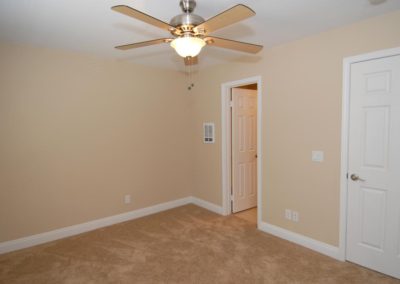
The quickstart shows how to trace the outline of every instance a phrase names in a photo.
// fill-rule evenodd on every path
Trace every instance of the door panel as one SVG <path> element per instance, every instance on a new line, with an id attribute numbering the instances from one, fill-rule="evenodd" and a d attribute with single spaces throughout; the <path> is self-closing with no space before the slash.
<path id="1" fill-rule="evenodd" d="M 389 126 L 390 116 L 390 110 L 388 106 L 380 106 L 376 107 L 364 107 L 364 116 L 364 129 L 365 137 L 363 137 L 363 146 L 364 150 L 363 155 L 364 167 L 367 167 L 379 169 L 383 169 L 383 170 L 387 168 L 388 143 Z"/>
<path id="2" fill-rule="evenodd" d="M 384 238 L 385 221 L 386 203 L 386 190 L 377 189 L 364 187 L 360 187 L 361 193 L 361 202 L 360 206 L 362 219 L 361 220 L 361 244 L 371 248 L 376 249 L 382 252 L 383 248 Z"/>
<path id="3" fill-rule="evenodd" d="M 233 202 L 232 211 L 236 212 L 248 209 L 256 206 L 257 202 L 257 169 L 256 165 L 257 135 L 257 92 L 253 90 L 249 90 L 232 88 L 232 100 L 233 104 L 232 111 L 232 190 Z"/>
<path id="4" fill-rule="evenodd" d="M 356 63 L 351 65 L 350 97 L 349 156 L 348 205 L 346 257 L 351 261 L 395 277 L 400 278 L 400 259 L 399 255 L 400 239 L 400 56 L 394 56 Z M 351 178 L 351 174 L 359 175 L 359 179 Z"/>

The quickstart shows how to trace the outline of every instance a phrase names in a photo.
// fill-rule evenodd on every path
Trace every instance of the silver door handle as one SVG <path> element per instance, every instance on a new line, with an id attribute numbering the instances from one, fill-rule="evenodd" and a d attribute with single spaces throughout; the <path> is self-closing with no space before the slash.
<path id="1" fill-rule="evenodd" d="M 354 181 L 365 181 L 365 180 L 361 178 L 357 175 L 355 174 L 353 174 L 349 177 Z"/>

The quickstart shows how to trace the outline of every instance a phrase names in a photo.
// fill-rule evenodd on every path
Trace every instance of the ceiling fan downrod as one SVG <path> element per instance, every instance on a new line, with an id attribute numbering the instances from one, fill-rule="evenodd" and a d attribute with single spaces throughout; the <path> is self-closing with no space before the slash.
<path id="1" fill-rule="evenodd" d="M 196 6 L 196 4 L 195 0 L 181 0 L 180 2 L 180 6 L 183 12 L 186 13 L 192 13 L 194 10 Z"/>

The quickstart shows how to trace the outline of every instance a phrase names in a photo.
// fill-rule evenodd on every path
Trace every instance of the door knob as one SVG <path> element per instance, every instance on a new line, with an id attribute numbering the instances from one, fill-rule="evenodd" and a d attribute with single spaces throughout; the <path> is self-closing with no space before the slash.
<path id="1" fill-rule="evenodd" d="M 354 181 L 365 181 L 365 180 L 360 178 L 358 175 L 354 174 L 353 174 L 349 177 Z"/>

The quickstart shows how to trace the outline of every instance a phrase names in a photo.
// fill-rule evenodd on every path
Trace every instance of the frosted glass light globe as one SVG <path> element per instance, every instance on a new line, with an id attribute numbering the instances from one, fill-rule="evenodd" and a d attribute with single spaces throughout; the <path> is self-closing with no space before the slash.
<path id="1" fill-rule="evenodd" d="M 193 57 L 197 56 L 205 45 L 206 44 L 204 40 L 200 38 L 196 37 L 181 37 L 173 40 L 170 44 L 181 57 L 189 57 L 187 56 Z"/>

